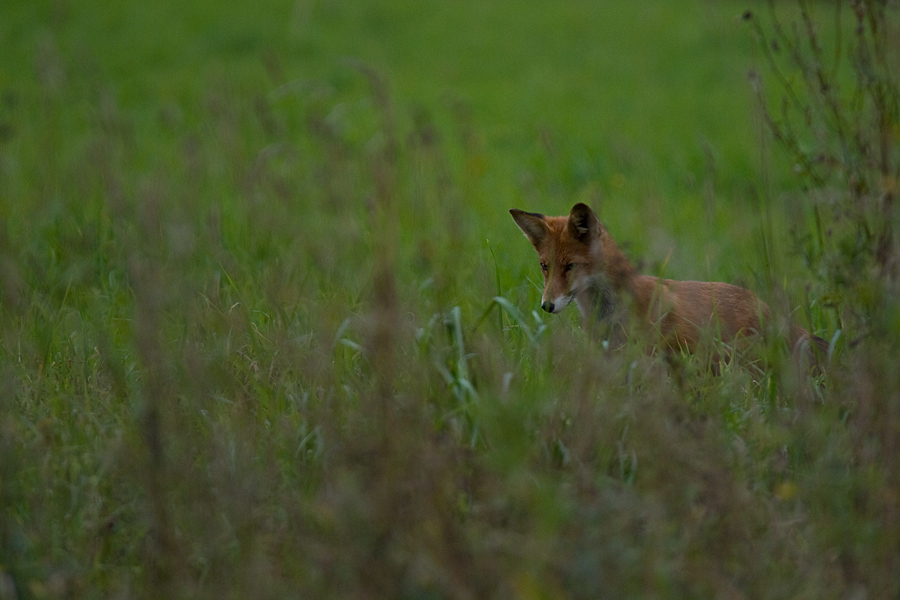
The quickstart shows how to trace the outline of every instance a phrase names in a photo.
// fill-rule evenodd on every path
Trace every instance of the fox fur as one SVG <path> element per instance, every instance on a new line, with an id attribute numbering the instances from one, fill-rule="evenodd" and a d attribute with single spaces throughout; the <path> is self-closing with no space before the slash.
<path id="1" fill-rule="evenodd" d="M 711 332 L 728 345 L 761 334 L 772 321 L 771 309 L 752 292 L 742 287 L 720 282 L 676 281 L 638 273 L 591 208 L 578 202 L 567 216 L 550 217 L 515 209 L 510 210 L 513 219 L 538 252 L 544 283 L 541 307 L 547 312 L 559 313 L 574 300 L 587 328 L 596 320 L 609 322 L 620 332 L 637 329 L 649 335 L 654 344 L 665 350 L 694 353 Z M 819 350 L 827 351 L 827 343 L 799 326 L 790 323 L 786 338 L 791 349 L 815 344 Z"/>

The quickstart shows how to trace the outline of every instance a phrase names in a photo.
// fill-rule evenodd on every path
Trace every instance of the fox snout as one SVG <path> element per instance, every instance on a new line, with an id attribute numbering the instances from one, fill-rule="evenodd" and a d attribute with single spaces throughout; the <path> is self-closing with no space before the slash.
<path id="1" fill-rule="evenodd" d="M 559 313 L 569 305 L 572 299 L 571 293 L 567 294 L 560 295 L 553 299 L 548 299 L 546 294 L 543 300 L 542 298 L 541 308 L 548 313 L 555 314 Z"/>

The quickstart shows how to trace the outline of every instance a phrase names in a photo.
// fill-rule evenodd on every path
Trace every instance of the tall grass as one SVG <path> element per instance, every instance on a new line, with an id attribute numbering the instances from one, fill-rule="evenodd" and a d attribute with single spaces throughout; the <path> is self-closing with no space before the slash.
<path id="1" fill-rule="evenodd" d="M 897 269 L 900 246 L 897 236 L 897 182 L 900 177 L 900 69 L 898 39 L 900 16 L 896 3 L 866 0 L 822 5 L 801 0 L 787 6 L 769 2 L 761 7 L 762 16 L 749 12 L 745 15 L 757 37 L 766 71 L 763 77 L 753 73 L 765 123 L 778 151 L 773 155 L 793 166 L 800 190 L 782 195 L 793 214 L 793 245 L 809 267 L 814 283 L 814 310 L 833 324 L 832 348 L 848 339 L 850 349 L 833 369 L 825 401 L 843 405 L 841 420 L 848 436 L 846 449 L 854 465 L 841 476 L 841 488 L 852 496 L 852 507 L 840 508 L 834 497 L 823 493 L 809 499 L 808 507 L 833 519 L 831 528 L 823 528 L 819 535 L 825 544 L 834 544 L 844 585 L 852 592 L 878 597 L 896 595 L 900 584 L 894 572 L 900 562 L 900 532 L 894 499 L 900 489 L 900 470 L 896 450 L 898 430 L 898 388 L 891 372 L 897 359 Z M 855 536 L 869 530 L 875 535 L 864 540 Z M 819 470 L 815 475 L 838 483 Z"/>
<path id="2" fill-rule="evenodd" d="M 318 77 L 286 82 L 274 63 L 252 85 L 215 78 L 196 96 L 160 106 L 149 127 L 102 80 L 83 80 L 48 43 L 34 58 L 39 77 L 30 102 L 7 101 L 2 120 L 15 129 L 0 144 L 0 300 L 0 598 L 105 597 L 397 597 L 401 598 L 686 597 L 891 597 L 898 594 L 900 387 L 896 370 L 897 305 L 886 277 L 865 338 L 838 347 L 825 375 L 813 380 L 778 359 L 765 371 L 732 363 L 713 377 L 702 358 L 686 360 L 679 371 L 635 345 L 608 352 L 568 320 L 538 314 L 535 288 L 519 267 L 532 252 L 510 221 L 505 231 L 486 226 L 481 214 L 505 210 L 541 186 L 485 200 L 483 133 L 462 102 L 422 110 L 399 103 L 382 71 L 348 61 L 339 85 Z M 549 182 L 562 159 L 548 137 L 539 162 Z M 839 202 L 850 202 L 851 191 L 835 189 Z M 830 321 L 812 309 L 813 326 Z"/>
<path id="3" fill-rule="evenodd" d="M 753 74 L 766 125 L 779 149 L 778 158 L 791 164 L 802 191 L 784 197 L 794 215 L 794 243 L 822 287 L 818 292 L 836 312 L 838 326 L 851 328 L 860 336 L 885 328 L 877 316 L 885 311 L 884 301 L 895 295 L 898 264 L 897 216 L 895 203 L 900 166 L 897 129 L 900 124 L 900 60 L 898 56 L 898 15 L 893 2 L 862 1 L 822 6 L 802 1 L 788 7 L 768 2 L 761 18 L 750 11 L 746 14 L 757 37 L 768 76 L 761 80 Z"/>

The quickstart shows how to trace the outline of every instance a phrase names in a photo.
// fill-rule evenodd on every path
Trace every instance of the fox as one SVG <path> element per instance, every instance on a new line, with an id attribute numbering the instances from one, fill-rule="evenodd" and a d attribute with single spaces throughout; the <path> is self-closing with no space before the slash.
<path id="1" fill-rule="evenodd" d="M 516 224 L 537 251 L 544 280 L 541 308 L 550 314 L 558 314 L 573 302 L 579 308 L 585 328 L 597 321 L 611 323 L 614 327 L 615 342 L 624 344 L 625 331 L 636 329 L 650 335 L 652 344 L 668 352 L 696 353 L 711 331 L 729 347 L 740 341 L 748 341 L 763 334 L 767 324 L 772 323 L 772 310 L 750 290 L 724 282 L 680 281 L 639 274 L 592 209 L 584 203 L 576 203 L 568 216 L 551 216 L 514 209 L 509 211 Z M 788 345 L 795 355 L 805 346 L 827 354 L 827 343 L 798 325 L 790 323 L 787 334 Z"/>

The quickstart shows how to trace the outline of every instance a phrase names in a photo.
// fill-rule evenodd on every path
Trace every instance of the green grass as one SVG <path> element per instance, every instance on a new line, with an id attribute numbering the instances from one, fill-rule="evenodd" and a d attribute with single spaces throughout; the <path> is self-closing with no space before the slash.
<path id="1" fill-rule="evenodd" d="M 588 201 L 643 270 L 671 277 L 741 282 L 830 340 L 839 311 L 823 304 L 821 280 L 793 253 L 789 227 L 805 220 L 780 204 L 798 188 L 775 152 L 761 150 L 761 124 L 746 75 L 760 61 L 740 3 L 701 1 L 605 6 L 589 2 L 320 2 L 126 2 L 91 8 L 69 2 L 13 3 L 0 9 L 0 359 L 0 597 L 321 597 L 480 598 L 889 597 L 898 593 L 897 440 L 896 302 L 887 300 L 862 343 L 848 320 L 829 372 L 812 380 L 795 371 L 774 342 L 766 370 L 737 361 L 713 378 L 702 356 L 675 367 L 633 345 L 608 353 L 581 331 L 573 311 L 558 317 L 540 313 L 535 254 L 507 214 L 510 207 L 562 215 L 577 201 Z"/>

